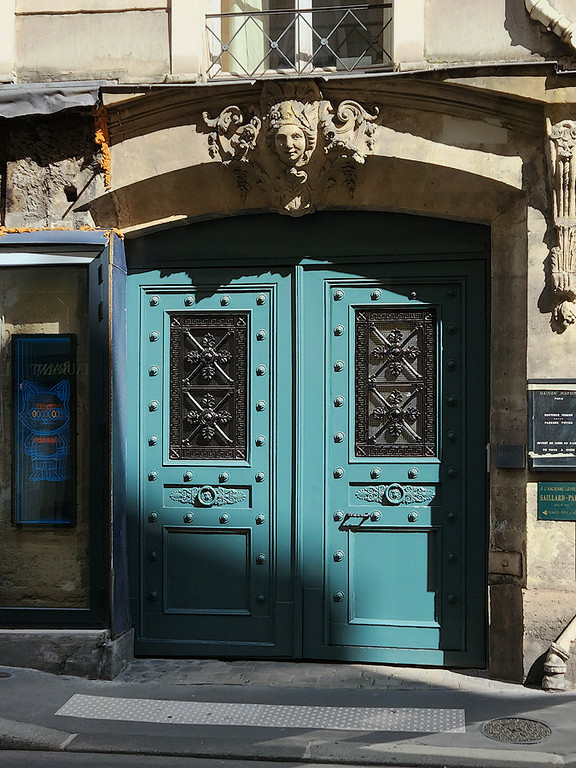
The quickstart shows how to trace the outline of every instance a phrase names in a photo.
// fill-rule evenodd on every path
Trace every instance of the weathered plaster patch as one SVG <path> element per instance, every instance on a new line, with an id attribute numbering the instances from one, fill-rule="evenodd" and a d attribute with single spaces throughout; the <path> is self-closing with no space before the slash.
<path id="1" fill-rule="evenodd" d="M 111 185 L 111 164 L 110 139 L 108 125 L 108 114 L 105 106 L 100 106 L 94 111 L 95 125 L 95 142 L 100 147 L 101 153 L 100 163 L 104 174 L 104 182 L 106 189 L 110 189 Z"/>

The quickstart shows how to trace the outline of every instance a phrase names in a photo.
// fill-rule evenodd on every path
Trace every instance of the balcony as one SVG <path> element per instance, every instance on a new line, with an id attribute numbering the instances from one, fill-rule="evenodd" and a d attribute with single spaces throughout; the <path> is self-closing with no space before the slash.
<path id="1" fill-rule="evenodd" d="M 207 72 L 208 79 L 245 78 L 279 75 L 361 72 L 371 69 L 386 69 L 392 66 L 392 3 L 365 2 L 354 4 L 306 8 L 270 10 L 212 14 L 206 15 L 206 30 L 210 60 Z"/>

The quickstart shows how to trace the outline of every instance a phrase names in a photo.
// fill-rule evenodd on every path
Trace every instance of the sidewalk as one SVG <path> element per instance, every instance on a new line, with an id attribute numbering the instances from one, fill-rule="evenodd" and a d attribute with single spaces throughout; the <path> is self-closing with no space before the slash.
<path id="1" fill-rule="evenodd" d="M 155 659 L 137 661 L 114 682 L 95 681 L 0 666 L 0 748 L 209 757 L 351 765 L 476 767 L 481 768 L 560 766 L 576 768 L 576 691 L 553 694 L 487 679 L 471 672 L 361 665 L 281 662 L 235 662 Z M 497 718 L 511 719 L 488 726 L 499 741 L 484 734 L 484 724 Z M 519 737 L 541 739 L 534 744 L 518 743 Z"/>

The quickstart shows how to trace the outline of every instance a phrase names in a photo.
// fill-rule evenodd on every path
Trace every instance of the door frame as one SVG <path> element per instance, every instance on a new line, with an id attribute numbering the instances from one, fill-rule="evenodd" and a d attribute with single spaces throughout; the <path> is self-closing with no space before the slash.
<path id="1" fill-rule="evenodd" d="M 408 265 L 413 261 L 429 261 L 433 264 L 440 261 L 483 261 L 486 265 L 486 381 L 487 423 L 490 415 L 489 368 L 490 312 L 489 305 L 490 284 L 489 273 L 490 229 L 483 225 L 406 214 L 363 211 L 318 212 L 313 216 L 295 220 L 273 214 L 250 215 L 222 220 L 212 220 L 150 234 L 127 242 L 127 252 L 129 293 L 140 274 L 145 283 L 147 271 L 157 269 L 193 274 L 194 269 L 229 264 L 232 254 L 236 265 L 244 265 L 244 275 L 257 273 L 266 268 L 279 271 L 299 265 L 325 265 L 327 269 L 354 268 L 354 263 L 395 263 Z M 140 547 L 137 516 L 139 459 L 138 451 L 128 449 L 128 478 L 129 505 L 131 598 L 135 627 L 138 627 L 138 593 L 141 575 L 137 554 Z M 302 536 L 300 491 L 295 483 L 293 518 L 294 574 L 294 658 L 302 658 L 303 604 L 301 566 Z M 479 583 L 483 583 L 484 647 L 487 648 L 487 628 L 488 476 L 486 471 L 486 501 L 484 518 L 479 525 L 483 530 L 484 572 Z M 128 343 L 128 370 L 138 370 L 137 344 Z M 128 299 L 128 339 L 134 326 L 134 312 Z M 294 455 L 294 468 L 301 458 L 301 440 L 297 434 Z M 295 393 L 302 386 L 301 371 L 295 365 L 294 380 Z M 132 408 L 128 421 L 130 435 L 137 426 Z M 294 322 L 303 323 L 302 310 L 300 306 Z M 488 441 L 488 422 L 484 430 Z M 297 341 L 293 353 L 298 356 Z"/>

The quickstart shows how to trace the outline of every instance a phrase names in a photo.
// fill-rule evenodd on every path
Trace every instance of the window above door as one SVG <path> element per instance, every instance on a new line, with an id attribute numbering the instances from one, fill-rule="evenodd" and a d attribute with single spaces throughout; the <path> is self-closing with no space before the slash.
<path id="1" fill-rule="evenodd" d="M 424 68 L 424 0 L 274 0 L 188 0 L 170 0 L 171 80 L 183 82 L 197 79 L 214 80 L 234 80 L 288 76 L 342 76 L 398 69 Z"/>
<path id="2" fill-rule="evenodd" d="M 212 0 L 210 11 L 206 16 L 206 34 L 209 57 L 207 73 L 209 79 L 229 74 L 242 77 L 267 76 L 275 74 L 307 74 L 320 72 L 355 72 L 375 68 L 390 68 L 392 64 L 392 39 L 393 5 L 391 1 L 377 0 L 274 0 Z"/>

